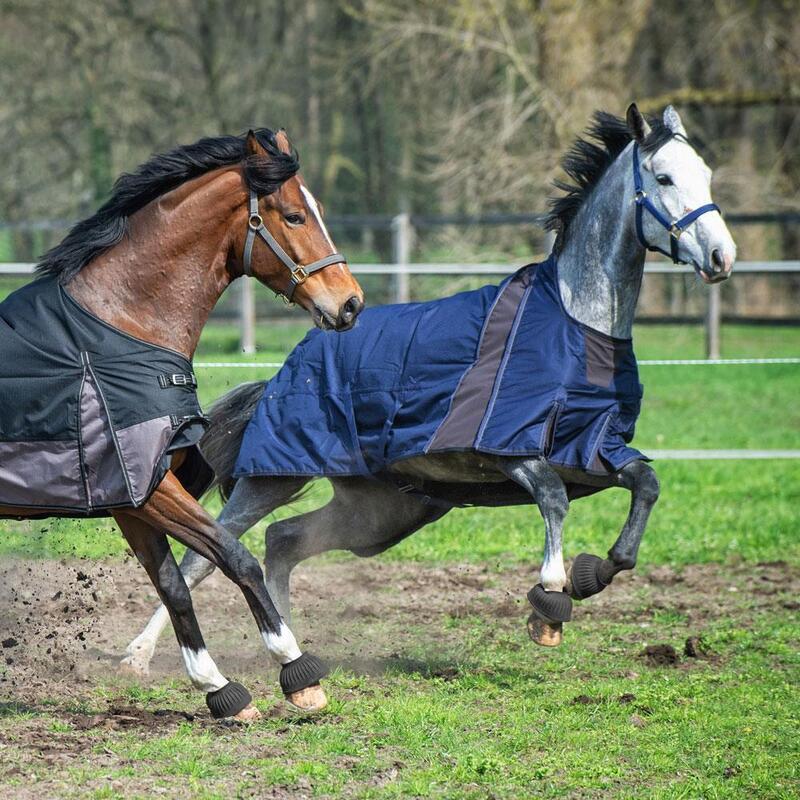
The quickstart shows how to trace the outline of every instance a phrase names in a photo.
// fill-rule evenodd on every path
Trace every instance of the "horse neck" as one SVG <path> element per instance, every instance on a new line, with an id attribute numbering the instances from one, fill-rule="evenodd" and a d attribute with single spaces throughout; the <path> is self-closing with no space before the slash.
<path id="1" fill-rule="evenodd" d="M 570 224 L 558 258 L 559 287 L 565 307 L 571 316 L 590 327 L 616 337 L 627 338 L 631 336 L 632 326 L 642 278 L 645 252 L 635 236 L 632 170 L 632 148 L 628 147 L 609 168 Z"/>
<path id="2" fill-rule="evenodd" d="M 130 218 L 128 230 L 120 242 L 84 267 L 66 286 L 71 296 L 84 307 L 116 328 L 151 343 L 178 351 L 191 359 L 209 314 L 232 278 L 227 266 L 233 233 L 231 221 L 237 210 L 245 207 L 246 195 L 240 172 L 234 168 L 211 172 L 184 184 L 147 205 Z"/>

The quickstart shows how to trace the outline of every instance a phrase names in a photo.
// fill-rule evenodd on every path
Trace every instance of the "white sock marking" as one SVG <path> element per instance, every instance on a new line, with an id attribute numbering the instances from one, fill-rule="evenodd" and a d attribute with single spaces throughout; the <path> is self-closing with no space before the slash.
<path id="1" fill-rule="evenodd" d="M 187 671 L 195 687 L 206 692 L 218 691 L 229 682 L 219 671 L 216 665 L 205 648 L 197 652 L 187 647 L 180 647 Z"/>
<path id="2" fill-rule="evenodd" d="M 306 186 L 301 185 L 301 190 L 311 211 L 316 219 L 333 251 L 335 251 L 335 246 L 323 220 L 321 216 L 317 202 L 312 193 L 308 190 Z"/>
<path id="3" fill-rule="evenodd" d="M 267 648 L 273 657 L 281 664 L 285 664 L 298 658 L 302 655 L 301 651 L 292 632 L 286 625 L 282 623 L 278 633 L 267 632 L 263 632 L 262 635 Z"/>
<path id="4" fill-rule="evenodd" d="M 544 588 L 549 591 L 563 591 L 566 581 L 566 574 L 563 562 L 563 558 L 560 551 L 556 557 L 546 557 L 540 571 L 540 581 Z"/>

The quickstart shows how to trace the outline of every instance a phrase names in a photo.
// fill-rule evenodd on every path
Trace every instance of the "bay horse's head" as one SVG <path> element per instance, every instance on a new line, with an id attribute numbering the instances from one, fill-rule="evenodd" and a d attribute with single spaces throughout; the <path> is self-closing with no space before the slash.
<path id="1" fill-rule="evenodd" d="M 728 279 L 737 253 L 735 243 L 716 205 L 712 201 L 710 189 L 712 171 L 690 143 L 678 112 L 670 105 L 663 111 L 663 122 L 669 134 L 665 141 L 652 144 L 651 127 L 634 103 L 627 110 L 626 121 L 634 143 L 634 176 L 636 199 L 636 233 L 642 245 L 670 256 L 677 263 L 691 264 L 705 283 L 714 283 Z"/>
<path id="2" fill-rule="evenodd" d="M 351 328 L 364 305 L 362 289 L 352 275 L 343 256 L 337 252 L 323 219 L 321 207 L 299 174 L 297 156 L 283 130 L 273 135 L 264 129 L 256 133 L 251 130 L 246 137 L 243 175 L 249 197 L 246 220 L 235 235 L 234 250 L 243 273 L 255 277 L 289 302 L 296 303 L 308 311 L 317 327 L 342 331 Z"/>

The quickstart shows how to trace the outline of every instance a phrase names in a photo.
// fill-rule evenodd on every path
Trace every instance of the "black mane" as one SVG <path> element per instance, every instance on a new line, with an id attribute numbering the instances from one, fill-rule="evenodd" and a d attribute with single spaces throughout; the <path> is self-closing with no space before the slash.
<path id="1" fill-rule="evenodd" d="M 62 241 L 43 256 L 36 269 L 40 275 L 58 276 L 62 283 L 69 281 L 91 260 L 119 242 L 126 232 L 129 217 L 153 200 L 189 180 L 220 167 L 243 162 L 245 181 L 260 197 L 274 192 L 299 170 L 299 161 L 295 151 L 288 154 L 281 151 L 271 130 L 262 127 L 254 133 L 269 157 L 246 155 L 246 136 L 225 136 L 204 138 L 194 144 L 178 147 L 164 154 L 156 155 L 133 172 L 121 175 L 114 185 L 111 196 L 94 215 L 76 224 Z"/>
<path id="2" fill-rule="evenodd" d="M 602 111 L 596 111 L 593 120 L 585 134 L 586 138 L 577 138 L 560 163 L 572 182 L 557 180 L 552 185 L 565 193 L 549 199 L 549 211 L 545 218 L 545 229 L 557 232 L 556 249 L 560 248 L 570 222 L 574 219 L 582 205 L 610 166 L 633 138 L 624 119 Z M 651 153 L 658 149 L 675 135 L 658 117 L 647 117 L 651 132 L 640 146 L 643 152 Z"/>

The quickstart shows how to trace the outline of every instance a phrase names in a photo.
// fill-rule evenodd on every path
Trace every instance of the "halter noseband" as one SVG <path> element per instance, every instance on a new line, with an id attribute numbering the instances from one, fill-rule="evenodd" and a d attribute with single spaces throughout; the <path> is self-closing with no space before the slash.
<path id="1" fill-rule="evenodd" d="M 248 229 L 245 243 L 243 259 L 243 270 L 245 275 L 251 276 L 251 262 L 253 246 L 257 233 L 288 269 L 291 275 L 285 288 L 275 293 L 281 295 L 287 303 L 291 303 L 294 292 L 297 286 L 303 283 L 311 274 L 333 264 L 346 263 L 344 256 L 336 252 L 315 261 L 308 265 L 302 266 L 298 264 L 291 258 L 267 229 L 258 209 L 258 198 L 255 192 L 250 190 Z"/>
<path id="2" fill-rule="evenodd" d="M 714 203 L 705 204 L 689 212 L 677 220 L 669 221 L 658 209 L 649 198 L 644 190 L 639 161 L 638 143 L 633 144 L 633 176 L 635 192 L 635 226 L 637 239 L 641 245 L 648 250 L 661 253 L 670 257 L 675 264 L 681 264 L 685 263 L 678 258 L 678 240 L 686 228 L 693 223 L 702 215 L 711 211 L 717 211 L 721 213 L 720 208 Z M 670 253 L 655 245 L 651 245 L 645 240 L 642 223 L 643 210 L 647 210 L 670 235 Z"/>

